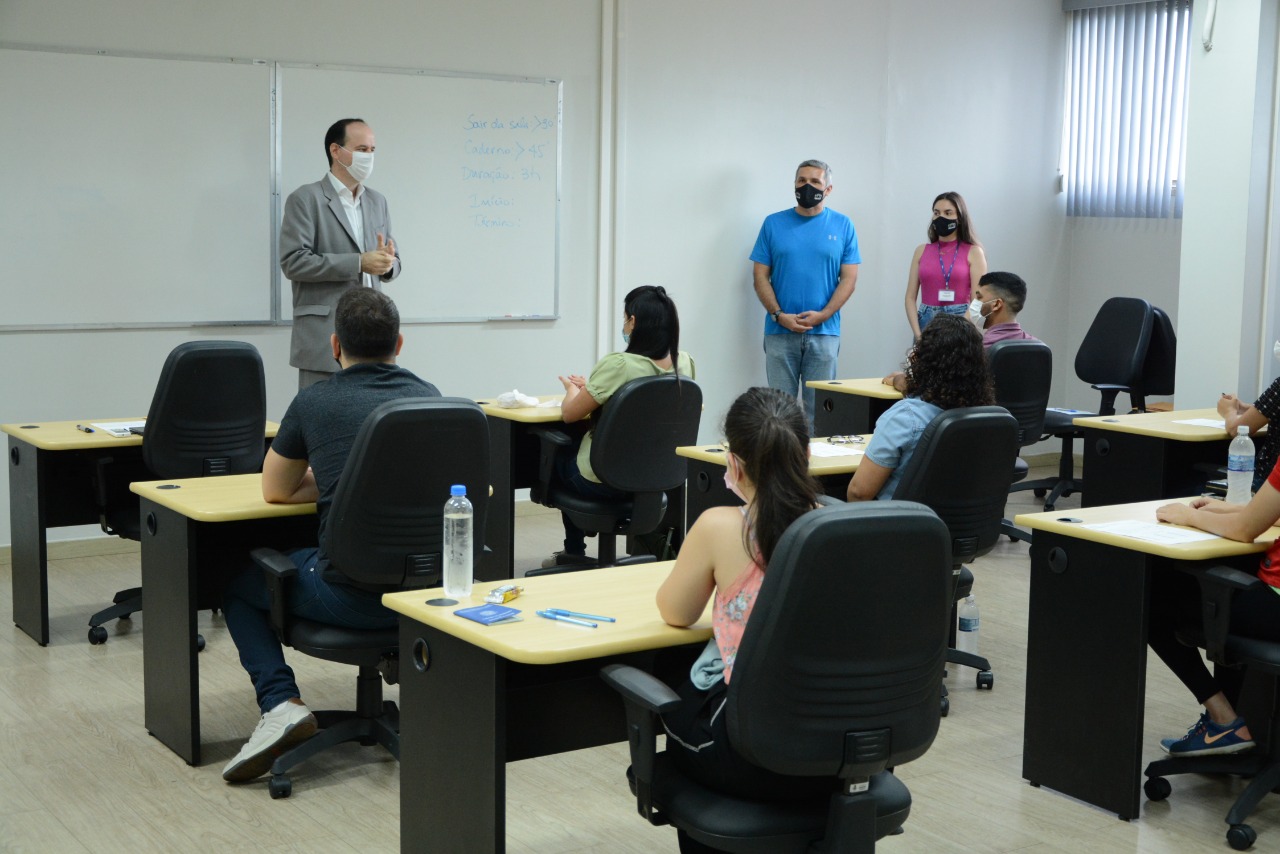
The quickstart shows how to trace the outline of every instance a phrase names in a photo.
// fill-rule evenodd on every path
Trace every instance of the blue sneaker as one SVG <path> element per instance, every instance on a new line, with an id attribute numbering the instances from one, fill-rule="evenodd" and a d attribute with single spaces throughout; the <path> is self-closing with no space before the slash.
<path id="1" fill-rule="evenodd" d="M 1212 721 L 1206 711 L 1181 739 L 1167 738 L 1161 740 L 1161 747 L 1172 756 L 1198 756 L 1220 754 L 1232 754 L 1246 751 L 1254 748 L 1254 741 L 1238 736 L 1238 730 L 1246 725 L 1242 717 L 1227 724 L 1218 724 Z"/>

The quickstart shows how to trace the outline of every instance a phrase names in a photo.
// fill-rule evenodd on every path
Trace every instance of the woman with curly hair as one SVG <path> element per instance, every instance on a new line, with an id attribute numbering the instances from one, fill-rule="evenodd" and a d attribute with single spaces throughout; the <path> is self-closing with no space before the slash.
<path id="1" fill-rule="evenodd" d="M 890 499 L 923 431 L 936 416 L 947 409 L 993 404 L 994 394 L 980 334 L 968 320 L 960 316 L 942 315 L 934 318 L 922 331 L 919 341 L 909 353 L 905 369 L 905 397 L 890 408 L 877 421 L 874 435 L 866 450 L 864 458 L 850 482 L 847 492 L 848 501 Z"/>

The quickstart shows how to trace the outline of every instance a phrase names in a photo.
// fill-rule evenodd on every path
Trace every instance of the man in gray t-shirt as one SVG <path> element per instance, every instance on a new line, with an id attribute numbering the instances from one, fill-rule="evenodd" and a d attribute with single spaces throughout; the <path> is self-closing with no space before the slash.
<path id="1" fill-rule="evenodd" d="M 338 302 L 331 347 L 342 369 L 327 380 L 300 391 L 289 407 L 264 462 L 262 481 L 264 499 L 274 503 L 317 503 L 322 544 L 334 492 L 359 429 L 370 412 L 383 403 L 403 398 L 439 396 L 439 390 L 394 363 L 403 343 L 396 306 L 388 296 L 372 289 L 351 289 Z M 252 565 L 233 578 L 224 592 L 223 607 L 227 626 L 240 654 L 241 662 L 253 681 L 262 718 L 250 739 L 222 772 L 228 782 L 249 781 L 267 772 L 277 754 L 317 732 L 317 720 L 302 702 L 292 671 L 284 661 L 282 646 L 271 625 L 269 598 L 263 571 Z M 344 627 L 373 629 L 395 626 L 395 615 L 381 606 L 379 594 L 351 586 L 339 572 L 331 570 L 320 546 L 294 551 L 290 556 L 298 568 L 287 605 L 291 613 L 306 619 Z"/>

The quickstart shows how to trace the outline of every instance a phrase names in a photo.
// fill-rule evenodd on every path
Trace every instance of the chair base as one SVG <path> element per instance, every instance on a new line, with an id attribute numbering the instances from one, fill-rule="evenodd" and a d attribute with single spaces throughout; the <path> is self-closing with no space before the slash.
<path id="1" fill-rule="evenodd" d="M 1015 526 L 1011 519 L 1002 519 L 1001 526 L 1002 534 L 1008 536 L 1011 541 L 1020 541 L 1030 544 L 1033 539 L 1032 532 L 1021 529 Z"/>
<path id="2" fill-rule="evenodd" d="M 136 587 L 119 591 L 114 596 L 112 605 L 92 615 L 88 623 L 90 627 L 98 627 L 112 620 L 128 618 L 132 613 L 142 610 L 143 604 L 141 587 Z"/>
<path id="3" fill-rule="evenodd" d="M 316 735 L 279 756 L 271 766 L 270 794 L 274 798 L 289 797 L 293 785 L 287 774 L 293 768 L 323 751 L 340 744 L 356 741 L 367 746 L 382 745 L 398 762 L 400 756 L 399 709 L 394 702 L 384 700 L 380 714 L 369 718 L 357 711 L 341 710 L 324 710 L 313 712 L 321 729 Z"/>

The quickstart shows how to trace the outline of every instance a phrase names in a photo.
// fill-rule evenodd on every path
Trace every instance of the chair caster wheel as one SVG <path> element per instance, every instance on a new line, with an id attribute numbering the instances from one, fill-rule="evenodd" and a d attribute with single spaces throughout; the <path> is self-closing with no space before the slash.
<path id="1" fill-rule="evenodd" d="M 203 652 L 206 646 L 206 642 L 204 636 L 201 634 L 197 634 L 196 639 L 196 646 L 197 652 Z"/>
<path id="2" fill-rule="evenodd" d="M 1043 499 L 1047 494 L 1047 489 L 1036 489 L 1032 491 L 1036 498 Z"/>
<path id="3" fill-rule="evenodd" d="M 105 643 L 108 639 L 108 632 L 103 626 L 91 626 L 87 634 L 88 640 L 91 645 L 99 645 Z"/>
<path id="4" fill-rule="evenodd" d="M 269 792 L 272 799 L 277 799 L 288 798 L 291 794 L 292 787 L 290 777 L 283 775 L 273 775 L 269 783 Z"/>
<path id="5" fill-rule="evenodd" d="M 1149 777 L 1144 784 L 1144 792 L 1149 800 L 1154 801 L 1160 801 L 1166 799 L 1171 793 L 1171 785 L 1168 780 L 1162 777 Z"/>
<path id="6" fill-rule="evenodd" d="M 976 687 L 979 689 L 993 689 L 994 681 L 994 676 L 992 671 L 979 671 L 976 676 Z"/>
<path id="7" fill-rule="evenodd" d="M 1246 824 L 1240 824 L 1231 826 L 1226 835 L 1228 843 L 1233 850 L 1242 851 L 1249 849 L 1256 842 L 1257 834 L 1252 827 Z"/>
<path id="8" fill-rule="evenodd" d="M 947 717 L 949 712 L 949 698 L 943 697 L 940 704 L 940 715 L 943 717 Z"/>
<path id="9" fill-rule="evenodd" d="M 116 619 L 123 621 L 124 620 L 131 620 L 132 613 L 126 613 Z"/>

